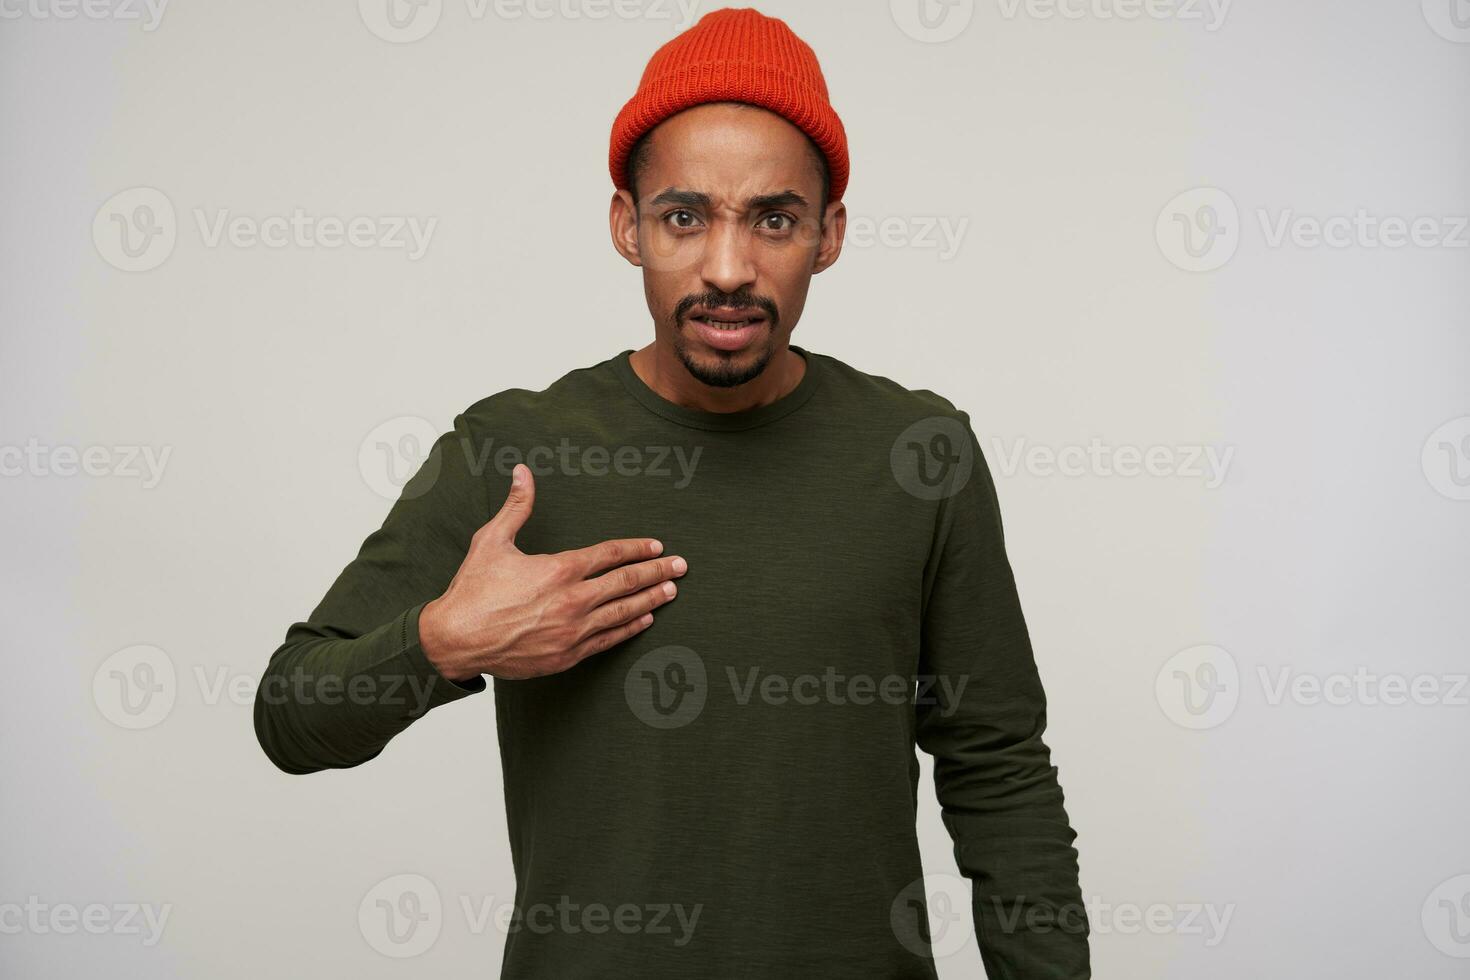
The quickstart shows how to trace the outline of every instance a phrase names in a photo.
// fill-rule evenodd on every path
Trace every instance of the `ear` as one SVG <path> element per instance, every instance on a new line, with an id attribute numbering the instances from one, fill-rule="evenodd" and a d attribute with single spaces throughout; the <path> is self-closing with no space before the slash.
<path id="1" fill-rule="evenodd" d="M 813 274 L 822 272 L 836 262 L 841 253 L 845 232 L 846 217 L 845 206 L 841 200 L 828 203 L 825 207 L 823 228 L 813 267 Z"/>
<path id="2" fill-rule="evenodd" d="M 638 239 L 638 219 L 636 206 L 629 190 L 620 189 L 615 192 L 610 203 L 610 231 L 614 248 L 633 266 L 641 266 L 642 262 Z"/>

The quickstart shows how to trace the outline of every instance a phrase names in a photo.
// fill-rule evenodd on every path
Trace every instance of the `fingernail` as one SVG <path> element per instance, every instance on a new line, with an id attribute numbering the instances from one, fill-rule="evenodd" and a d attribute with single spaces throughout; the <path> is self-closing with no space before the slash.
<path id="1" fill-rule="evenodd" d="M 677 590 L 673 582 L 665 582 L 663 585 L 663 591 L 665 595 L 670 597 L 674 596 Z"/>
<path id="2" fill-rule="evenodd" d="M 657 555 L 661 553 L 663 549 L 663 546 L 661 542 L 657 540 L 652 540 L 650 543 L 650 550 L 653 555 Z"/>
<path id="3" fill-rule="evenodd" d="M 686 571 L 688 566 L 686 560 L 681 557 L 675 557 L 672 562 L 672 568 L 676 574 L 682 574 Z"/>
<path id="4" fill-rule="evenodd" d="M 645 613 L 641 618 L 640 622 L 645 626 L 649 624 L 653 621 L 653 615 L 650 613 Z"/>
<path id="5" fill-rule="evenodd" d="M 517 464 L 513 469 L 513 483 L 517 485 L 523 485 L 525 482 L 525 472 L 521 465 Z"/>

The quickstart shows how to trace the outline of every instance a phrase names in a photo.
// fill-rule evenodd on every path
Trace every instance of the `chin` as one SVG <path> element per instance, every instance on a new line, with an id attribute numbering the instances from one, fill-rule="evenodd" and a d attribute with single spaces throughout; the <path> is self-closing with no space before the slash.
<path id="1" fill-rule="evenodd" d="M 724 351 L 711 348 L 692 350 L 681 340 L 676 349 L 679 358 L 691 375 L 705 385 L 723 388 L 736 387 L 760 376 L 770 362 L 773 354 L 773 342 L 769 334 L 764 339 L 738 351 Z"/>

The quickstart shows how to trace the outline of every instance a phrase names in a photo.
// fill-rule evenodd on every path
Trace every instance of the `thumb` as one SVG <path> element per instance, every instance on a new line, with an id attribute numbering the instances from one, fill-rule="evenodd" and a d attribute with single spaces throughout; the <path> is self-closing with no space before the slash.
<path id="1" fill-rule="evenodd" d="M 508 543 L 513 543 L 516 535 L 532 513 L 535 495 L 534 481 L 530 468 L 523 464 L 516 464 L 512 472 L 512 482 L 505 501 L 488 525 L 496 531 L 496 536 Z"/>

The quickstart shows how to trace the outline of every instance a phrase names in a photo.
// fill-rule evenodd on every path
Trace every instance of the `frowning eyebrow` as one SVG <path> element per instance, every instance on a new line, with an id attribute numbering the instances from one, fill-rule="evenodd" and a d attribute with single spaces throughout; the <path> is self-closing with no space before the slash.
<path id="1" fill-rule="evenodd" d="M 650 200 L 652 206 L 672 205 L 686 207 L 709 208 L 711 201 L 709 195 L 703 192 L 673 188 L 668 188 Z M 747 210 L 755 210 L 779 207 L 804 208 L 810 204 L 803 196 L 793 190 L 786 190 L 781 192 L 754 196 L 746 201 Z"/>

